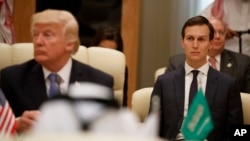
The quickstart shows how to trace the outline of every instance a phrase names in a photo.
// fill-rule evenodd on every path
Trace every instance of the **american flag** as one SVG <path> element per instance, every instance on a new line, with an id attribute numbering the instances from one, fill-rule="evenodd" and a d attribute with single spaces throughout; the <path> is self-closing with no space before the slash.
<path id="1" fill-rule="evenodd" d="M 15 117 L 10 106 L 9 105 L 8 101 L 5 98 L 1 89 L 0 90 L 0 133 L 6 135 L 11 135 L 15 134 L 16 127 L 15 118 Z"/>

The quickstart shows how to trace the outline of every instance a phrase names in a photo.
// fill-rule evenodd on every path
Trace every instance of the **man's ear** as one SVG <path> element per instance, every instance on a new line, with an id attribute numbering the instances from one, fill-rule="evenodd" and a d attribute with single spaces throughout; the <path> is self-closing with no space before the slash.
<path id="1" fill-rule="evenodd" d="M 73 51 L 74 50 L 74 46 L 75 46 L 74 42 L 68 42 L 66 48 L 66 50 Z"/>

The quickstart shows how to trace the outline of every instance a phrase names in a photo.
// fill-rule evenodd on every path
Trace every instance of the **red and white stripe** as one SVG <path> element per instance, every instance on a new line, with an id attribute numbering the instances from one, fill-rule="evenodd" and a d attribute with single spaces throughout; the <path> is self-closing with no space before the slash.
<path id="1" fill-rule="evenodd" d="M 13 19 L 13 0 L 0 0 L 0 42 L 11 44 L 15 43 L 16 39 L 15 38 L 14 28 Z"/>
<path id="2" fill-rule="evenodd" d="M 7 101 L 4 102 L 6 103 L 0 105 L 0 132 L 4 133 L 6 135 L 10 135 L 15 133 L 15 117 Z"/>
<path id="3" fill-rule="evenodd" d="M 212 7 L 211 11 L 211 15 L 216 18 L 222 20 L 224 16 L 224 7 L 223 6 L 224 0 L 215 0 Z"/>

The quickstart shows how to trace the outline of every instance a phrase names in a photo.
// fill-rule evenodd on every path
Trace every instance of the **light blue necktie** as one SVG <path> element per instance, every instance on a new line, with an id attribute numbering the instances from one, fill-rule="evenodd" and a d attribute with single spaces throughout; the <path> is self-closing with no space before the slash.
<path id="1" fill-rule="evenodd" d="M 48 77 L 50 81 L 49 89 L 49 93 L 48 97 L 51 98 L 59 94 L 60 94 L 60 91 L 58 85 L 57 81 L 58 83 L 58 78 L 59 76 L 57 74 L 51 73 Z"/>

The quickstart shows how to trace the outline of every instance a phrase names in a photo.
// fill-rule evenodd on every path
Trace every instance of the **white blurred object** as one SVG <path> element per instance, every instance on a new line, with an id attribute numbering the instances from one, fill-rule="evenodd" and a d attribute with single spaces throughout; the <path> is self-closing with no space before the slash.
<path id="1" fill-rule="evenodd" d="M 43 104 L 41 108 L 41 116 L 38 120 L 33 129 L 33 133 L 47 133 L 51 134 L 64 133 L 70 133 L 87 132 L 92 134 L 101 135 L 124 135 L 137 137 L 158 138 L 158 110 L 157 106 L 153 106 L 153 110 L 147 120 L 142 124 L 136 114 L 127 108 L 118 108 L 109 103 L 114 99 L 110 98 L 110 90 L 105 87 L 98 85 L 87 83 L 80 83 L 71 86 L 69 90 L 69 97 L 51 100 Z"/>
<path id="2" fill-rule="evenodd" d="M 128 136 L 113 134 L 104 135 L 102 136 L 91 133 L 78 133 L 74 134 L 45 134 L 27 134 L 24 136 L 19 137 L 18 139 L 4 140 L 5 141 L 27 141 L 167 141 L 159 138 L 138 137 L 138 136 Z"/>
<path id="3" fill-rule="evenodd" d="M 80 131 L 86 128 L 100 116 L 105 113 L 107 108 L 105 104 L 112 100 L 114 100 L 112 94 L 113 96 L 113 91 L 111 88 L 97 84 L 93 83 L 85 82 L 70 85 L 69 90 L 68 97 L 66 96 L 48 101 L 43 104 L 40 109 L 42 114 L 41 115 L 34 126 L 33 132 L 57 133 L 64 132 L 73 132 Z"/>
<path id="4" fill-rule="evenodd" d="M 107 112 L 99 119 L 92 125 L 91 132 L 98 134 L 118 134 L 132 136 L 142 137 L 153 138 L 157 138 L 158 136 L 159 120 L 159 114 L 160 100 L 158 96 L 154 96 L 152 99 L 152 109 L 150 113 L 144 122 L 142 124 L 136 114 L 129 109 L 121 109 L 118 111 L 111 111 Z"/>
<path id="5" fill-rule="evenodd" d="M 42 113 L 35 124 L 34 127 L 31 132 L 40 133 L 69 133 L 76 132 L 80 131 L 81 127 L 81 123 L 80 123 L 78 118 L 74 112 L 73 108 L 72 107 L 72 103 L 69 102 L 65 100 L 54 100 L 46 103 L 40 108 L 41 113 Z"/>
<path id="6" fill-rule="evenodd" d="M 78 117 L 81 122 L 83 130 L 89 130 L 89 128 L 96 119 L 101 117 L 105 112 L 106 114 L 107 108 L 105 106 L 100 103 L 92 101 L 77 101 L 76 103 L 75 101 L 75 105 L 74 109 Z"/>
<path id="7" fill-rule="evenodd" d="M 102 117 L 96 120 L 93 124 L 90 131 L 96 134 L 112 134 L 133 135 L 137 135 L 139 127 L 139 121 L 138 117 L 128 109 L 124 108 L 125 109 L 115 110 L 110 110 L 105 113 Z"/>
<path id="8" fill-rule="evenodd" d="M 158 136 L 159 126 L 159 118 L 160 102 L 160 98 L 157 96 L 153 96 L 152 99 L 152 103 L 151 107 L 152 105 L 151 111 L 149 115 L 144 122 L 143 127 L 142 125 L 140 132 L 138 133 L 142 136 L 152 137 L 156 137 Z"/>
<path id="9" fill-rule="evenodd" d="M 112 101 L 114 97 L 113 96 L 113 91 L 111 88 L 101 85 L 95 83 L 87 82 L 80 82 L 70 85 L 69 90 L 69 96 L 70 96 L 75 99 L 82 99 L 75 102 L 75 106 L 74 109 L 82 123 L 83 123 L 83 128 L 87 131 L 91 123 L 104 114 L 108 108 L 106 104 Z"/>
<path id="10" fill-rule="evenodd" d="M 87 82 L 77 82 L 75 83 L 70 85 L 69 90 L 69 96 L 73 97 L 74 98 L 90 98 L 105 99 L 107 100 L 113 98 L 113 90 L 111 88 L 101 85 L 95 83 Z"/>

